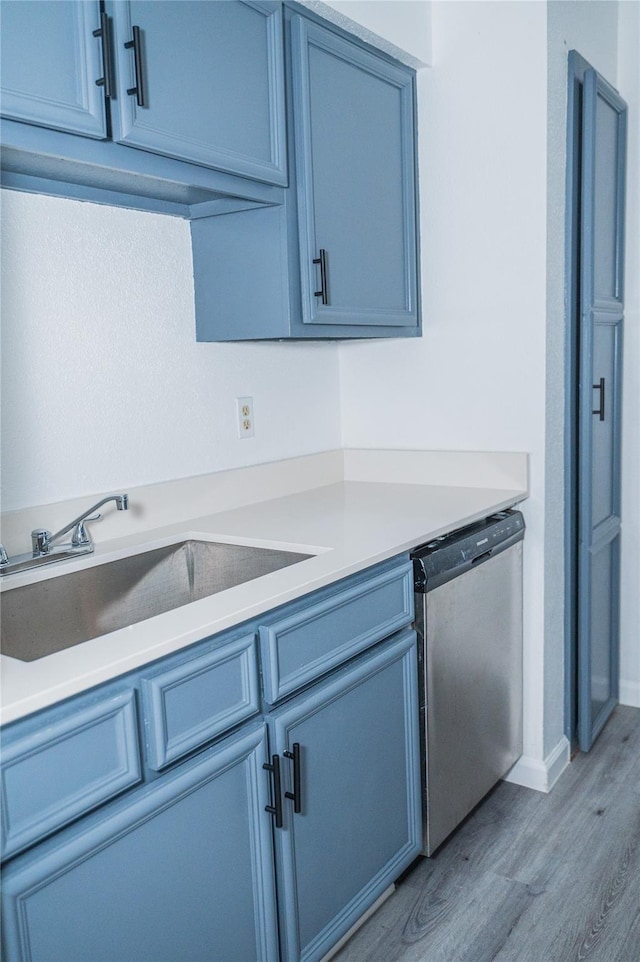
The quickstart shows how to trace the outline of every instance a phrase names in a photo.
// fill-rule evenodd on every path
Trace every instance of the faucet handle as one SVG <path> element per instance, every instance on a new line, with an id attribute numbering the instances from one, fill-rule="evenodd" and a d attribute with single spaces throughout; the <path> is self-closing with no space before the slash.
<path id="1" fill-rule="evenodd" d="M 99 513 L 95 514 L 95 515 L 82 519 L 76 526 L 73 532 L 71 540 L 71 544 L 76 547 L 92 544 L 92 540 L 85 526 L 86 523 L 98 520 L 103 516 Z"/>
<path id="2" fill-rule="evenodd" d="M 31 533 L 33 557 L 36 557 L 48 554 L 50 550 L 51 532 L 46 529 L 34 529 Z"/>

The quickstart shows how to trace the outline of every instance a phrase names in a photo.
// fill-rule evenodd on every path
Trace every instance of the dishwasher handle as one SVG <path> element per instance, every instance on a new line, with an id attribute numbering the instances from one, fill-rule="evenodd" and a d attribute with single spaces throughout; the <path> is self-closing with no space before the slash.
<path id="1" fill-rule="evenodd" d="M 469 557 L 451 566 L 438 569 L 437 560 L 435 565 L 429 563 L 430 556 L 413 559 L 414 575 L 414 593 L 423 594 L 461 575 L 487 561 L 493 556 L 495 550 L 491 549 L 473 558 Z"/>
<path id="2" fill-rule="evenodd" d="M 493 549 L 489 549 L 489 550 L 482 553 L 471 560 L 471 567 L 481 563 L 487 560 L 491 557 L 493 553 Z"/>

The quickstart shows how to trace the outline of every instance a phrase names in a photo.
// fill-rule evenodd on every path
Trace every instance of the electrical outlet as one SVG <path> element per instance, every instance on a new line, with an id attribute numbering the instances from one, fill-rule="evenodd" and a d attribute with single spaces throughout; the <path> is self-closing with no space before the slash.
<path id="1" fill-rule="evenodd" d="M 237 426 L 238 436 L 240 439 L 249 438 L 254 436 L 254 409 L 252 397 L 242 397 L 236 399 Z"/>

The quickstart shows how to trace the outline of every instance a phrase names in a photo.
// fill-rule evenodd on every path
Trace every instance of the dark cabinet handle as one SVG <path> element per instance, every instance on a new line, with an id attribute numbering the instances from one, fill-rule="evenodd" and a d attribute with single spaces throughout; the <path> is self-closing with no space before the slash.
<path id="1" fill-rule="evenodd" d="M 327 251 L 324 249 L 320 249 L 318 258 L 313 258 L 313 264 L 318 264 L 320 267 L 320 290 L 314 292 L 314 296 L 321 297 L 321 303 L 324 305 L 328 305 L 328 289 L 327 266 Z"/>
<path id="2" fill-rule="evenodd" d="M 109 22 L 106 14 L 104 11 L 100 13 L 100 27 L 93 31 L 93 36 L 101 38 L 103 76 L 95 81 L 95 85 L 104 87 L 104 93 L 107 98 L 113 97 L 113 89 L 111 67 L 112 62 L 110 41 Z"/>
<path id="3" fill-rule="evenodd" d="M 293 792 L 285 792 L 285 797 L 293 801 L 294 805 L 294 813 L 299 814 L 302 809 L 301 786 L 300 743 L 294 743 L 292 747 L 292 751 L 285 750 L 283 753 L 286 758 L 293 760 Z"/>
<path id="4" fill-rule="evenodd" d="M 605 420 L 605 378 L 601 377 L 598 384 L 593 384 L 593 389 L 599 391 L 599 407 L 591 412 L 594 414 L 598 414 L 600 422 Z"/>
<path id="5" fill-rule="evenodd" d="M 129 41 L 124 43 L 124 46 L 127 50 L 133 48 L 134 56 L 135 80 L 137 84 L 133 87 L 127 89 L 127 94 L 131 96 L 136 95 L 137 105 L 141 107 L 148 107 L 144 79 L 144 70 L 143 55 L 141 33 L 139 26 L 132 26 L 133 38 Z"/>
<path id="6" fill-rule="evenodd" d="M 272 756 L 271 763 L 264 763 L 262 768 L 273 774 L 273 785 L 272 796 L 273 804 L 265 806 L 265 810 L 274 816 L 275 828 L 283 828 L 283 817 L 281 787 L 280 757 L 276 754 Z"/>

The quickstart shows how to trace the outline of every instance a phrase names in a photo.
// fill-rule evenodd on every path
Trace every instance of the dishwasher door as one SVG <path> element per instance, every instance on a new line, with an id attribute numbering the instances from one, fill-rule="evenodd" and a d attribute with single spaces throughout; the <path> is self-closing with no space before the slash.
<path id="1" fill-rule="evenodd" d="M 430 855 L 517 760 L 522 750 L 522 540 L 441 585 L 416 596 L 420 648 L 423 725 L 423 746 L 426 758 L 423 774 L 426 782 L 424 852 Z"/>

